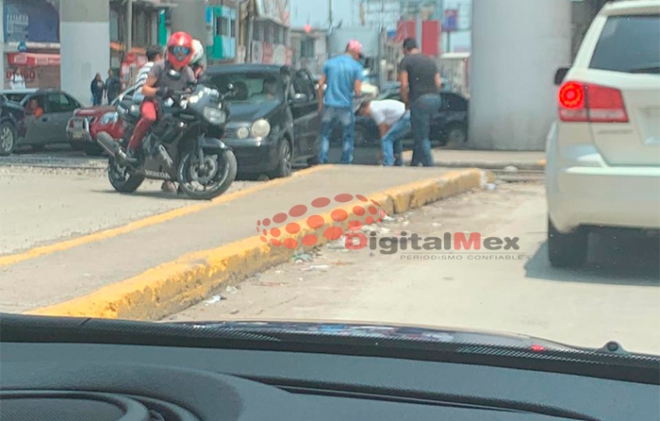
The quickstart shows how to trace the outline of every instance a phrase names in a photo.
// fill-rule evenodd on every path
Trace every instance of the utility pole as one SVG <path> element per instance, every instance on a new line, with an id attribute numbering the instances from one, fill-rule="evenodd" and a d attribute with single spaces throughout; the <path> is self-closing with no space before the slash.
<path id="1" fill-rule="evenodd" d="M 133 0 L 127 0 L 126 18 L 126 49 L 125 53 L 128 54 L 132 49 L 132 40 L 133 36 L 132 32 L 133 12 Z"/>
<path id="2" fill-rule="evenodd" d="M 4 59 L 5 58 L 4 47 L 5 42 L 4 35 L 4 26 L 3 28 L 4 20 L 4 0 L 0 0 L 0 75 L 2 78 L 2 83 L 0 83 L 0 89 L 4 89 L 5 78 Z"/>

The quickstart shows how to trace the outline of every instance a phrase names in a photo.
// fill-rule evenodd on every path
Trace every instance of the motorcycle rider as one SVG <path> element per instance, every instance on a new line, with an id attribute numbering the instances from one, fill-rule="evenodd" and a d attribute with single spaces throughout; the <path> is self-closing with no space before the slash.
<path id="1" fill-rule="evenodd" d="M 194 52 L 190 64 L 190 66 L 192 69 L 196 80 L 199 81 L 205 68 L 204 64 L 204 60 L 205 56 L 204 47 L 200 41 L 195 39 L 193 42 L 193 48 Z"/>
<path id="2" fill-rule="evenodd" d="M 134 130 L 129 142 L 125 153 L 120 149 L 117 154 L 119 159 L 133 166 L 140 165 L 143 158 L 139 150 L 143 140 L 149 130 L 158 117 L 158 103 L 155 98 L 167 99 L 171 97 L 175 91 L 184 91 L 197 81 L 189 64 L 193 57 L 194 51 L 193 38 L 185 32 L 177 32 L 172 34 L 167 44 L 167 54 L 166 59 L 155 63 L 151 69 L 148 77 L 141 91 L 145 97 L 141 106 L 141 117 Z"/>

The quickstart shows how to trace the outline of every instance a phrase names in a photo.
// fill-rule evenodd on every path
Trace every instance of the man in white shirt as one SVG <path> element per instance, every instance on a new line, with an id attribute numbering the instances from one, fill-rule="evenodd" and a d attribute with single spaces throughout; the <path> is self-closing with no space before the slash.
<path id="1" fill-rule="evenodd" d="M 145 84 L 147 80 L 154 63 L 163 59 L 163 49 L 159 46 L 155 45 L 149 47 L 146 52 L 148 62 L 146 63 L 140 68 L 136 77 L 135 84 L 141 86 Z M 173 192 L 177 191 L 177 187 L 173 181 L 164 181 L 161 187 L 162 190 L 168 192 Z"/>
<path id="2" fill-rule="evenodd" d="M 378 126 L 382 142 L 383 165 L 388 166 L 403 166 L 402 151 L 403 153 L 403 139 L 411 132 L 411 126 L 410 113 L 407 111 L 404 103 L 396 100 L 375 100 L 362 103 L 359 110 L 359 114 L 363 116 L 372 118 Z"/>

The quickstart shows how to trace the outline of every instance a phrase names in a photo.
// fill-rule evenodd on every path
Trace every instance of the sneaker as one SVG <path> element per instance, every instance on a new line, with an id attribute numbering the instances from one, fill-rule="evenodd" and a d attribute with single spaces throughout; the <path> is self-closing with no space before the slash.
<path id="1" fill-rule="evenodd" d="M 164 181 L 161 187 L 161 189 L 165 192 L 172 193 L 177 191 L 177 188 L 174 182 L 170 181 Z"/>

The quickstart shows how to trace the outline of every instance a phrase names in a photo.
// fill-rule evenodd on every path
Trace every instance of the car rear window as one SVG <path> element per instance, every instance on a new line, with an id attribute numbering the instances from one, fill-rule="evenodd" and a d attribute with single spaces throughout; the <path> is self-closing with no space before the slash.
<path id="1" fill-rule="evenodd" d="M 660 15 L 628 15 L 609 17 L 603 29 L 593 55 L 590 66 L 593 69 L 605 70 L 619 72 L 648 73 L 660 73 Z"/>

